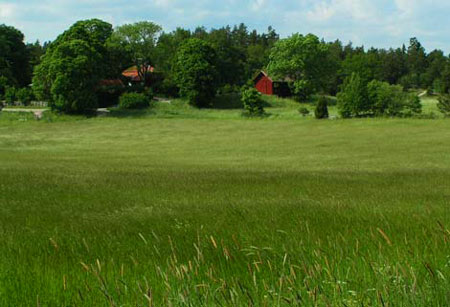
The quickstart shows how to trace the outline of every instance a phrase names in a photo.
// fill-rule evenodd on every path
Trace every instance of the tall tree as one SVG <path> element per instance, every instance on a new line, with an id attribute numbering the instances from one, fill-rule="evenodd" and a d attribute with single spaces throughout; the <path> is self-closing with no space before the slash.
<path id="1" fill-rule="evenodd" d="M 24 37 L 23 33 L 16 29 L 16 28 L 4 25 L 0 25 L 0 76 L 5 77 L 10 85 L 17 86 L 26 86 L 30 83 L 31 73 L 28 63 L 29 62 L 27 49 L 24 41 Z"/>
<path id="2" fill-rule="evenodd" d="M 341 89 L 337 96 L 338 100 L 338 110 L 342 117 L 347 118 L 354 116 L 359 116 L 365 114 L 369 111 L 370 107 L 368 101 L 367 87 L 367 83 L 362 80 L 360 76 L 356 73 L 351 73 L 353 74 L 345 79 Z"/>
<path id="3" fill-rule="evenodd" d="M 160 26 L 152 22 L 144 21 L 131 24 L 126 24 L 119 27 L 114 31 L 111 41 L 121 47 L 128 52 L 135 66 L 137 67 L 138 73 L 143 83 L 146 84 L 148 76 L 148 66 L 155 66 L 155 61 L 156 55 L 155 48 L 158 36 L 162 29 Z"/>
<path id="4" fill-rule="evenodd" d="M 36 67 L 33 82 L 33 88 L 39 99 L 48 100 L 53 109 L 69 113 L 82 113 L 96 107 L 97 101 L 95 90 L 99 80 L 107 76 L 110 65 L 109 61 L 107 43 L 112 33 L 112 24 L 96 19 L 77 22 L 55 40 L 48 48 L 40 64 Z"/>
<path id="5" fill-rule="evenodd" d="M 188 98 L 190 104 L 199 107 L 206 107 L 210 105 L 216 93 L 217 87 L 217 71 L 215 66 L 216 58 L 216 54 L 214 48 L 208 43 L 202 40 L 195 38 L 191 38 L 183 43 L 177 52 L 173 69 L 175 80 L 180 89 L 180 95 Z"/>
<path id="6" fill-rule="evenodd" d="M 443 73 L 449 63 L 449 59 L 444 55 L 443 51 L 439 50 L 433 50 L 427 57 L 427 67 L 422 79 L 423 83 L 427 88 L 431 88 L 435 82 L 435 81 L 440 84 L 442 79 Z"/>
<path id="7" fill-rule="evenodd" d="M 381 60 L 382 80 L 390 83 L 391 84 L 397 84 L 401 78 L 403 76 L 407 74 L 406 55 L 404 51 L 400 48 L 395 49 L 395 50 L 391 48 L 387 51 L 381 50 Z"/>
<path id="8" fill-rule="evenodd" d="M 315 35 L 309 34 L 305 36 L 299 34 L 295 34 L 290 37 L 277 42 L 272 49 L 270 56 L 270 61 L 268 67 L 269 74 L 277 78 L 288 78 L 293 80 L 294 93 L 302 100 L 319 89 L 323 88 L 324 84 L 324 77 L 328 72 L 329 65 L 325 62 L 329 59 L 327 54 L 328 46 L 320 41 Z"/>
<path id="9" fill-rule="evenodd" d="M 417 38 L 411 38 L 407 53 L 407 61 L 410 75 L 413 81 L 413 85 L 416 87 L 420 87 L 422 84 L 422 79 L 421 81 L 422 74 L 426 71 L 427 63 L 425 48 L 422 45 Z"/>
<path id="10" fill-rule="evenodd" d="M 192 36 L 191 31 L 180 28 L 178 28 L 174 31 L 169 33 L 163 33 L 159 36 L 155 51 L 155 64 L 158 69 L 163 72 L 167 75 L 170 74 L 175 56 L 178 49 L 183 42 Z"/>
<path id="11" fill-rule="evenodd" d="M 248 81 L 245 79 L 246 47 L 245 38 L 247 33 L 245 26 L 241 25 L 245 30 L 235 27 L 233 31 L 231 32 L 229 27 L 213 30 L 209 34 L 207 41 L 209 41 L 215 50 L 217 56 L 216 61 L 216 65 L 219 72 L 219 79 L 220 85 L 230 84 L 231 85 L 236 84 L 241 85 Z"/>
<path id="12" fill-rule="evenodd" d="M 101 60 L 101 55 L 85 41 L 76 39 L 63 42 L 56 47 L 52 56 L 52 61 L 49 66 L 49 72 L 53 77 L 51 92 L 53 98 L 51 106 L 56 110 L 68 113 L 83 113 L 97 107 L 97 97 L 93 92 L 100 78 L 96 70 L 96 64 Z"/>

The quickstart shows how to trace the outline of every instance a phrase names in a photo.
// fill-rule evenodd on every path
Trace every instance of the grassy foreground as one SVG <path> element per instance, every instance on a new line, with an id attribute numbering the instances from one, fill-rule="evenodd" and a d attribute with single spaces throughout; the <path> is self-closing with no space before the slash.
<path id="1" fill-rule="evenodd" d="M 103 118 L 37 122 L 2 114 L 0 118 L 0 306 L 374 306 L 445 306 L 450 298 L 450 120 L 376 119 L 320 121 L 287 119 L 219 119 Z"/>

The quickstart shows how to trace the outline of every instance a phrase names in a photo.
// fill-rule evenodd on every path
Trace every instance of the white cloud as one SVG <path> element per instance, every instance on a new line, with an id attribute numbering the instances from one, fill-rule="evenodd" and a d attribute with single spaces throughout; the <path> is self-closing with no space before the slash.
<path id="1" fill-rule="evenodd" d="M 265 7 L 265 6 L 267 2 L 266 0 L 254 0 L 251 6 L 252 10 L 257 11 L 258 11 Z"/>
<path id="2" fill-rule="evenodd" d="M 307 16 L 309 20 L 314 21 L 322 21 L 330 19 L 332 17 L 349 17 L 356 20 L 362 20 L 369 21 L 374 19 L 378 14 L 378 10 L 376 6 L 372 1 L 364 0 L 354 1 L 356 0 L 332 0 L 330 1 L 322 1 L 316 4 L 312 9 L 307 12 Z"/>
<path id="3" fill-rule="evenodd" d="M 154 3 L 156 6 L 166 8 L 173 4 L 173 0 L 154 0 Z"/>
<path id="4" fill-rule="evenodd" d="M 12 18 L 16 15 L 17 7 L 15 4 L 11 3 L 0 3 L 0 18 L 8 19 Z"/>
<path id="5" fill-rule="evenodd" d="M 324 2 L 323 2 L 316 4 L 314 8 L 306 13 L 309 20 L 324 21 L 329 19 L 334 16 L 336 12 L 335 8 L 331 6 Z"/>

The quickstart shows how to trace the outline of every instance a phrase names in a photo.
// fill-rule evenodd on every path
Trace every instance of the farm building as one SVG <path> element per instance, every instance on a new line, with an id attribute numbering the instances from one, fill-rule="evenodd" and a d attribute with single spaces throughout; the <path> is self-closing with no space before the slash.
<path id="1" fill-rule="evenodd" d="M 129 68 L 122 72 L 122 76 L 124 77 L 132 83 L 138 83 L 142 81 L 141 75 L 139 73 L 138 68 L 137 66 L 133 66 Z M 149 65 L 145 67 L 142 67 L 143 72 L 145 72 L 146 74 L 151 73 L 152 73 L 156 70 L 151 66 Z"/>
<path id="2" fill-rule="evenodd" d="M 264 71 L 259 72 L 254 79 L 255 88 L 261 93 L 267 95 L 275 95 L 285 97 L 292 95 L 289 86 L 289 81 L 287 77 L 283 80 L 274 80 Z"/>

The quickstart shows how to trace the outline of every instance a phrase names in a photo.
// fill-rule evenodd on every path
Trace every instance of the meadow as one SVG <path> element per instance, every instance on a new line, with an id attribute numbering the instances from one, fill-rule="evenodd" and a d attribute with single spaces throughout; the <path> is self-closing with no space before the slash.
<path id="1" fill-rule="evenodd" d="M 35 121 L 32 114 L 0 114 L 0 306 L 447 306 L 450 296 L 450 121 L 445 119 L 390 119 L 316 120 L 300 117 L 297 106 L 286 100 L 276 100 L 267 111 L 272 115 L 262 119 L 243 118 L 238 110 L 194 110 L 175 100 L 172 105 L 162 104 L 147 112 L 112 112 L 110 117 L 92 118 L 61 116 L 47 113 L 41 121 Z"/>

